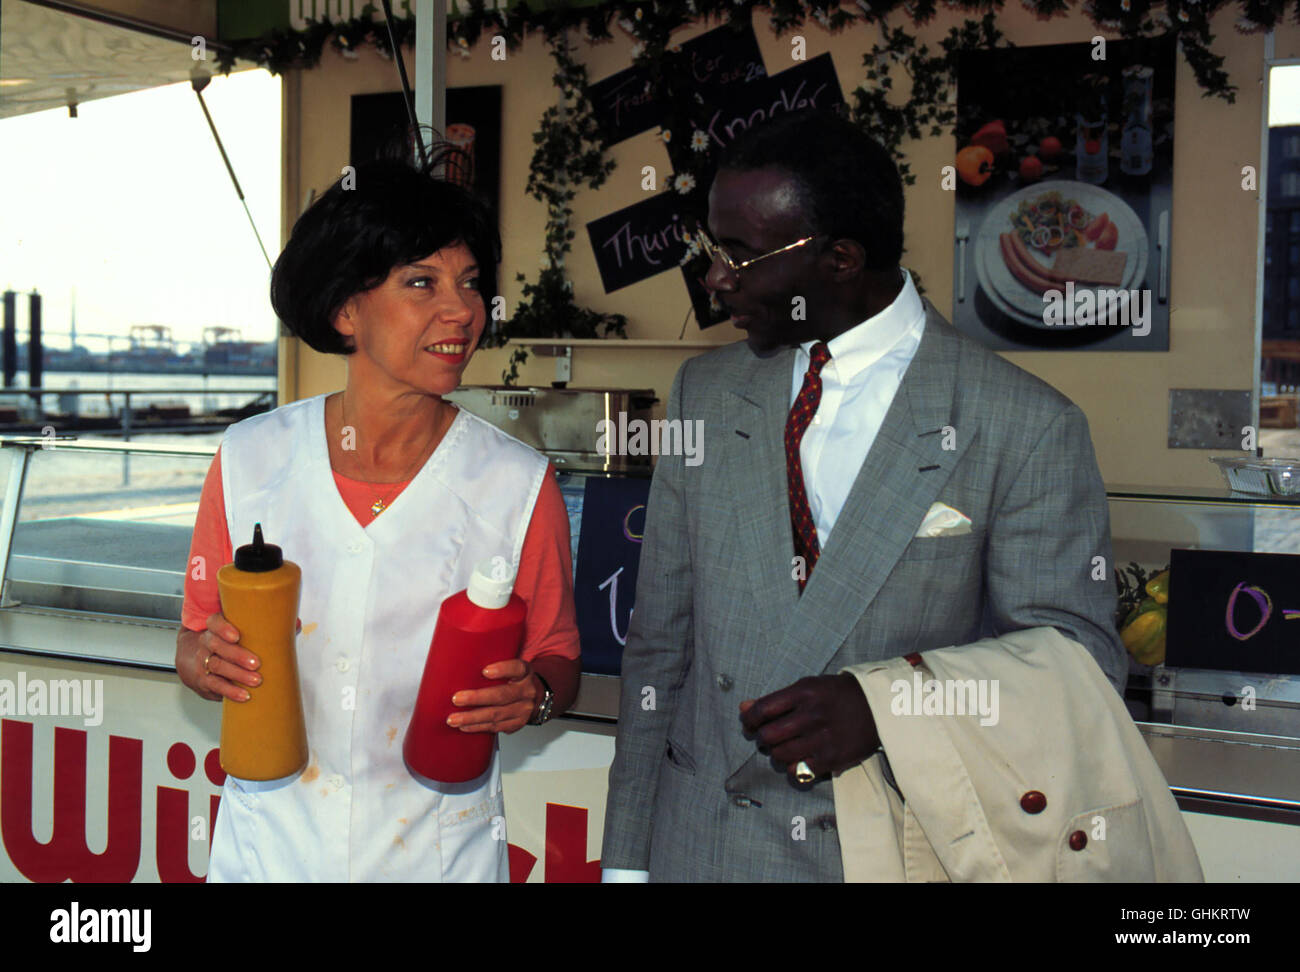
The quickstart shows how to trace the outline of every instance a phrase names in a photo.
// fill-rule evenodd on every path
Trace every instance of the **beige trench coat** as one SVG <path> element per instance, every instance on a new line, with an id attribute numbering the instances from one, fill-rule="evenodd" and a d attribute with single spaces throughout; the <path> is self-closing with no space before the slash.
<path id="1" fill-rule="evenodd" d="M 1121 700 L 1086 650 L 1051 627 L 1038 627 L 959 646 L 844 668 L 859 680 L 875 717 L 884 751 L 832 780 L 845 881 L 1029 881 L 1198 882 L 1204 880 L 1194 846 L 1168 785 Z M 938 689 L 949 711 L 937 715 Z"/>

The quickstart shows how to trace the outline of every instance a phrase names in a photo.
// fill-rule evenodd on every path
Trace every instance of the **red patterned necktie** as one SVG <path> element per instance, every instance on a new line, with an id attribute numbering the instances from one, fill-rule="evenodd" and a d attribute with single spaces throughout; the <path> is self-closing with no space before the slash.
<path id="1" fill-rule="evenodd" d="M 788 415 L 784 437 L 787 466 L 789 503 L 795 553 L 804 559 L 804 568 L 798 581 L 801 594 L 819 555 L 819 543 L 807 496 L 801 462 L 800 445 L 805 432 L 819 406 L 822 388 L 820 372 L 831 357 L 828 347 L 824 342 L 818 342 L 811 348 L 811 364 L 804 377 L 803 384 Z"/>

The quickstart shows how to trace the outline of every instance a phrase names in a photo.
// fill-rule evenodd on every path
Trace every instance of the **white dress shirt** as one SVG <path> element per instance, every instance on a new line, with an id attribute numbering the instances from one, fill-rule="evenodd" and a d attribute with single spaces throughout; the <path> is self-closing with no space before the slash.
<path id="1" fill-rule="evenodd" d="M 825 550 L 828 538 L 920 342 L 927 313 L 908 271 L 900 268 L 904 281 L 899 295 L 884 310 L 826 342 L 832 357 L 821 370 L 822 392 L 819 407 L 803 436 L 800 451 L 806 491 L 820 546 Z M 814 340 L 798 346 L 793 367 L 790 402 L 793 406 L 809 367 Z"/>
<path id="2" fill-rule="evenodd" d="M 883 310 L 827 342 L 832 357 L 821 370 L 822 392 L 819 408 L 805 432 L 800 450 L 805 486 L 820 545 L 824 549 L 832 529 L 920 342 L 926 316 L 924 306 L 909 273 L 900 267 L 904 285 L 895 300 Z M 812 340 L 798 347 L 793 368 L 790 404 L 796 399 L 811 361 Z M 602 883 L 638 883 L 648 881 L 649 871 L 606 868 L 602 870 Z"/>

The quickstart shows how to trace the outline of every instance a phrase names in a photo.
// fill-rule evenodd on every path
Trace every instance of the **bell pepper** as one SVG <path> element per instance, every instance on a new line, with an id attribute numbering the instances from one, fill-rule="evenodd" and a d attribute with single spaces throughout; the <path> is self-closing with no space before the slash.
<path id="1" fill-rule="evenodd" d="M 1170 572 L 1166 570 L 1151 578 L 1145 585 L 1145 592 L 1161 604 L 1168 604 L 1169 592 Z"/>
<path id="2" fill-rule="evenodd" d="M 1122 641 L 1129 653 L 1142 665 L 1153 665 L 1164 661 L 1166 646 L 1167 607 L 1153 597 L 1146 599 L 1133 609 L 1120 631 Z"/>

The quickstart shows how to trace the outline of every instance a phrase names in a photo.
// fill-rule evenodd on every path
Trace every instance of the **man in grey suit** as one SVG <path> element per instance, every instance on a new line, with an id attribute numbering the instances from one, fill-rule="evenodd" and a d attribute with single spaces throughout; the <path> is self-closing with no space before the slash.
<path id="1" fill-rule="evenodd" d="M 899 263 L 902 249 L 903 189 L 889 153 L 849 123 L 827 113 L 789 113 L 749 132 L 727 149 L 710 193 L 708 232 L 700 240 L 714 259 L 705 284 L 721 299 L 748 340 L 690 359 L 678 370 L 667 406 L 668 419 L 703 420 L 704 462 L 690 467 L 679 454 L 659 457 L 650 493 L 635 607 L 623 661 L 616 756 L 610 770 L 602 862 L 608 880 L 727 881 L 838 881 L 843 879 L 830 777 L 869 758 L 880 747 L 874 720 L 855 678 L 842 668 L 1047 624 L 1085 646 L 1118 689 L 1127 659 L 1112 621 L 1116 606 L 1107 501 L 1083 413 L 1059 392 L 957 332 L 920 296 Z M 937 511 L 941 535 L 917 535 Z"/>

